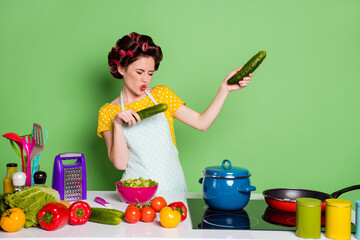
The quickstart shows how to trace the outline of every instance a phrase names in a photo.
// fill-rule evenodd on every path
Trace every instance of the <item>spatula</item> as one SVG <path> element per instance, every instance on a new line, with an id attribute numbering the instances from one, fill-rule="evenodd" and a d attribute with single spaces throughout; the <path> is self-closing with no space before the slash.
<path id="1" fill-rule="evenodd" d="M 32 181 L 31 185 L 34 186 L 34 175 L 36 171 L 39 171 L 38 166 L 39 166 L 39 162 L 41 154 L 41 152 L 36 156 L 35 157 L 32 162 L 33 166 L 32 167 Z M 45 139 L 43 141 L 43 146 L 45 146 L 48 136 L 48 131 L 44 128 L 41 130 L 45 131 L 46 135 Z M 34 136 L 34 129 L 32 133 Z"/>
<path id="2" fill-rule="evenodd" d="M 30 162 L 40 153 L 41 153 L 44 147 L 44 143 L 42 127 L 38 124 L 34 123 L 33 126 L 33 135 L 36 143 L 30 155 L 30 159 L 29 157 Z M 31 172 L 31 164 L 30 166 L 30 182 L 29 186 L 31 186 L 31 181 L 32 177 Z M 28 183 L 28 175 L 27 177 L 27 185 Z M 29 167 L 29 164 L 28 165 Z"/>

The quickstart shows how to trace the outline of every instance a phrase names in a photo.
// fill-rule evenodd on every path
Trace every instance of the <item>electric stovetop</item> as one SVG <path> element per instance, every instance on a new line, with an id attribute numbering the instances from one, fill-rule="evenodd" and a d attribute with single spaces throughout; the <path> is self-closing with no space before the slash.
<path id="1" fill-rule="evenodd" d="M 263 200 L 250 200 L 248 204 L 244 209 L 237 211 L 221 211 L 210 209 L 206 204 L 202 198 L 188 198 L 187 201 L 192 223 L 192 229 L 217 229 L 232 230 L 236 229 L 253 230 L 261 230 L 292 231 L 296 231 L 296 213 L 293 213 L 281 211 L 268 207 L 267 203 Z M 325 232 L 325 215 L 323 212 L 321 221 L 322 225 L 321 231 Z M 355 232 L 355 227 L 352 223 L 351 229 L 354 234 Z"/>

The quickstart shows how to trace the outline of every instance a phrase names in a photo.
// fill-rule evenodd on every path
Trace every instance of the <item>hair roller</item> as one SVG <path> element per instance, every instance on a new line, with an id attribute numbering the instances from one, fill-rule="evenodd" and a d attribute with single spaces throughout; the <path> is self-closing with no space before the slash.
<path id="1" fill-rule="evenodd" d="M 116 65 L 121 66 L 121 65 L 117 60 L 113 60 L 113 61 Z"/>
<path id="2" fill-rule="evenodd" d="M 134 56 L 132 52 L 133 51 L 128 50 L 127 53 L 128 56 L 133 57 Z"/>
<path id="3" fill-rule="evenodd" d="M 148 50 L 149 46 L 149 45 L 146 41 L 142 46 L 142 50 L 145 52 Z"/>
<path id="4" fill-rule="evenodd" d="M 124 50 L 120 50 L 119 53 L 121 56 L 127 56 L 127 54 Z"/>
<path id="5" fill-rule="evenodd" d="M 141 37 L 141 35 L 139 34 L 136 39 L 136 42 L 140 42 L 139 41 Z"/>
<path id="6" fill-rule="evenodd" d="M 159 48 L 157 44 L 156 46 L 156 52 L 160 51 L 159 50 Z"/>
<path id="7" fill-rule="evenodd" d="M 126 36 L 128 36 L 134 40 L 135 38 L 135 34 L 133 33 L 131 33 Z"/>
<path id="8" fill-rule="evenodd" d="M 141 46 L 138 42 L 135 42 L 140 48 Z"/>

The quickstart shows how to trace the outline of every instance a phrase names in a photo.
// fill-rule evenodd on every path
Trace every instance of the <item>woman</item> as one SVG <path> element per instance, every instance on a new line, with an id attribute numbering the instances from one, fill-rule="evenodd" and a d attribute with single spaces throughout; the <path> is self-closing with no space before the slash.
<path id="1" fill-rule="evenodd" d="M 98 135 L 105 139 L 109 158 L 116 169 L 125 170 L 122 179 L 137 178 L 141 177 L 159 182 L 158 192 L 187 191 L 186 181 L 179 161 L 172 121 L 176 119 L 196 129 L 203 131 L 207 131 L 218 115 L 229 93 L 246 87 L 251 79 L 251 74 L 238 84 L 228 85 L 227 80 L 242 68 L 236 69 L 227 75 L 221 84 L 218 92 L 213 101 L 203 113 L 199 113 L 191 109 L 167 86 L 161 86 L 149 87 L 154 74 L 158 69 L 163 56 L 160 46 L 155 45 L 151 37 L 133 32 L 118 40 L 115 47 L 109 53 L 108 58 L 111 74 L 116 78 L 123 79 L 123 87 L 119 96 L 110 103 L 107 103 L 100 108 L 98 122 Z M 167 103 L 169 109 L 164 112 L 142 120 L 136 112 L 159 103 Z"/>

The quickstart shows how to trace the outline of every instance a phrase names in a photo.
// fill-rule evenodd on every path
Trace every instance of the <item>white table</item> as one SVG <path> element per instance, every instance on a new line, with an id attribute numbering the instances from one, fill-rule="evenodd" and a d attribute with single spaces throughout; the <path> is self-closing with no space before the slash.
<path id="1" fill-rule="evenodd" d="M 187 219 L 179 224 L 176 228 L 168 229 L 161 226 L 157 218 L 154 222 L 149 223 L 139 222 L 135 224 L 129 224 L 124 220 L 118 225 L 107 225 L 89 222 L 83 225 L 72 226 L 68 224 L 62 228 L 54 231 L 47 231 L 36 227 L 25 229 L 24 228 L 17 232 L 13 233 L 8 233 L 0 230 L 0 239 L 39 239 L 39 238 L 73 239 L 83 240 L 96 238 L 103 239 L 148 239 L 171 239 L 175 238 L 190 239 L 282 239 L 290 240 L 294 239 L 298 240 L 303 238 L 298 238 L 293 231 L 266 231 L 244 230 L 210 230 L 192 229 L 190 214 Z M 103 207 L 93 201 L 96 196 L 101 197 L 110 202 L 113 207 L 119 210 L 125 211 L 127 204 L 122 202 L 116 191 L 88 191 L 87 201 L 91 207 Z M 168 203 L 178 201 L 182 201 L 187 205 L 186 198 L 202 198 L 202 193 L 168 193 L 160 195 L 164 197 Z M 251 199 L 262 199 L 262 194 L 252 194 Z M 328 239 L 321 233 L 321 239 Z M 351 239 L 355 239 L 354 234 Z"/>

